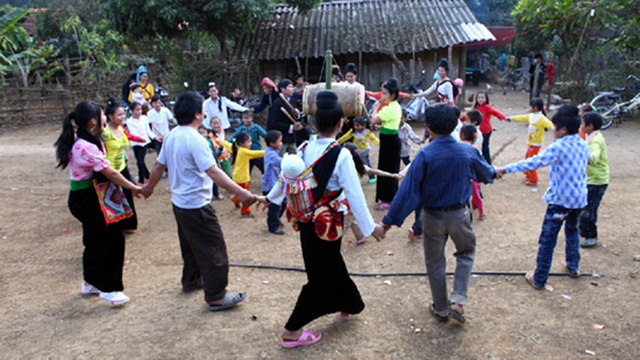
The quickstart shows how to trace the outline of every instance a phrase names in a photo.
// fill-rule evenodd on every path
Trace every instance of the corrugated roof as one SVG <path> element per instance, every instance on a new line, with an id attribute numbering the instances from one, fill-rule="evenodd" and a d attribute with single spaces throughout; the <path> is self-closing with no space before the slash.
<path id="1" fill-rule="evenodd" d="M 283 4 L 273 5 L 273 10 L 267 19 L 258 23 L 253 32 L 245 34 L 236 45 L 236 57 L 262 60 L 278 60 L 296 57 L 323 57 L 327 49 L 331 49 L 334 55 L 363 52 L 368 53 L 389 53 L 402 54 L 495 39 L 489 30 L 482 24 L 477 21 L 463 0 L 355 0 L 323 3 L 317 8 L 306 14 L 300 14 L 296 8 Z"/>

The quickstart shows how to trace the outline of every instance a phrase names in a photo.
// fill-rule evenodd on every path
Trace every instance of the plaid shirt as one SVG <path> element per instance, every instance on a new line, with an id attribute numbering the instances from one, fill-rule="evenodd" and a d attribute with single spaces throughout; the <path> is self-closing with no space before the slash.
<path id="1" fill-rule="evenodd" d="M 249 150 L 262 150 L 262 146 L 260 142 L 260 137 L 266 137 L 266 132 L 260 125 L 253 123 L 250 129 L 244 124 L 237 128 L 232 136 L 229 141 L 232 142 L 238 134 L 238 133 L 242 131 L 246 132 L 250 135 L 252 140 L 252 144 Z"/>
<path id="2" fill-rule="evenodd" d="M 528 159 L 504 167 L 507 173 L 529 171 L 550 165 L 550 185 L 541 200 L 549 204 L 561 206 L 568 209 L 577 209 L 584 208 L 587 204 L 587 178 L 586 171 L 590 153 L 587 144 L 575 134 L 555 140 L 543 153 Z"/>

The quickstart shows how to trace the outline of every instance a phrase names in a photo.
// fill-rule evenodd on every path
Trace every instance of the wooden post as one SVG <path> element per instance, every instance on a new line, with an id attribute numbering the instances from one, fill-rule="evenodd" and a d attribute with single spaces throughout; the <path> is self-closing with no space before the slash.
<path id="1" fill-rule="evenodd" d="M 333 60 L 331 50 L 327 50 L 326 52 L 325 59 L 325 71 L 326 89 L 329 90 L 331 89 L 332 67 Z"/>

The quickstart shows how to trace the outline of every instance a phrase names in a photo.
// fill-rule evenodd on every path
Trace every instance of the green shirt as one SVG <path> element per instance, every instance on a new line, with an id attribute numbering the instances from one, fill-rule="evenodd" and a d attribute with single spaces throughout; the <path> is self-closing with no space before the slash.
<path id="1" fill-rule="evenodd" d="M 587 167 L 587 181 L 589 185 L 604 185 L 609 183 L 609 167 L 607 151 L 605 140 L 602 134 L 598 131 L 597 133 L 588 139 L 588 145 L 590 153 L 589 163 Z"/>
<path id="2" fill-rule="evenodd" d="M 386 106 L 378 112 L 378 116 L 381 120 L 381 125 L 380 134 L 391 135 L 397 134 L 400 125 L 402 114 L 401 106 L 399 105 L 397 101 L 392 101 Z"/>

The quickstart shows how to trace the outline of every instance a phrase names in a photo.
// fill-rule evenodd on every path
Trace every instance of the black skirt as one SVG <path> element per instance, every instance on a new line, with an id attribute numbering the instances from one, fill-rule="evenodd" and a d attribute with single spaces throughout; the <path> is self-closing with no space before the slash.
<path id="1" fill-rule="evenodd" d="M 340 251 L 342 238 L 332 242 L 322 240 L 316 235 L 313 223 L 301 223 L 299 227 L 303 256 L 308 282 L 303 286 L 294 309 L 284 328 L 290 331 L 296 331 L 315 319 L 327 314 L 341 312 L 352 314 L 359 314 L 365 307 L 356 285 L 351 279 Z"/>
<path id="2" fill-rule="evenodd" d="M 378 167 L 381 170 L 391 173 L 398 173 L 400 168 L 401 142 L 398 135 L 388 135 L 380 134 L 380 145 Z M 398 180 L 387 177 L 378 177 L 376 191 L 376 202 L 381 201 L 390 203 L 393 199 L 398 189 Z"/>

